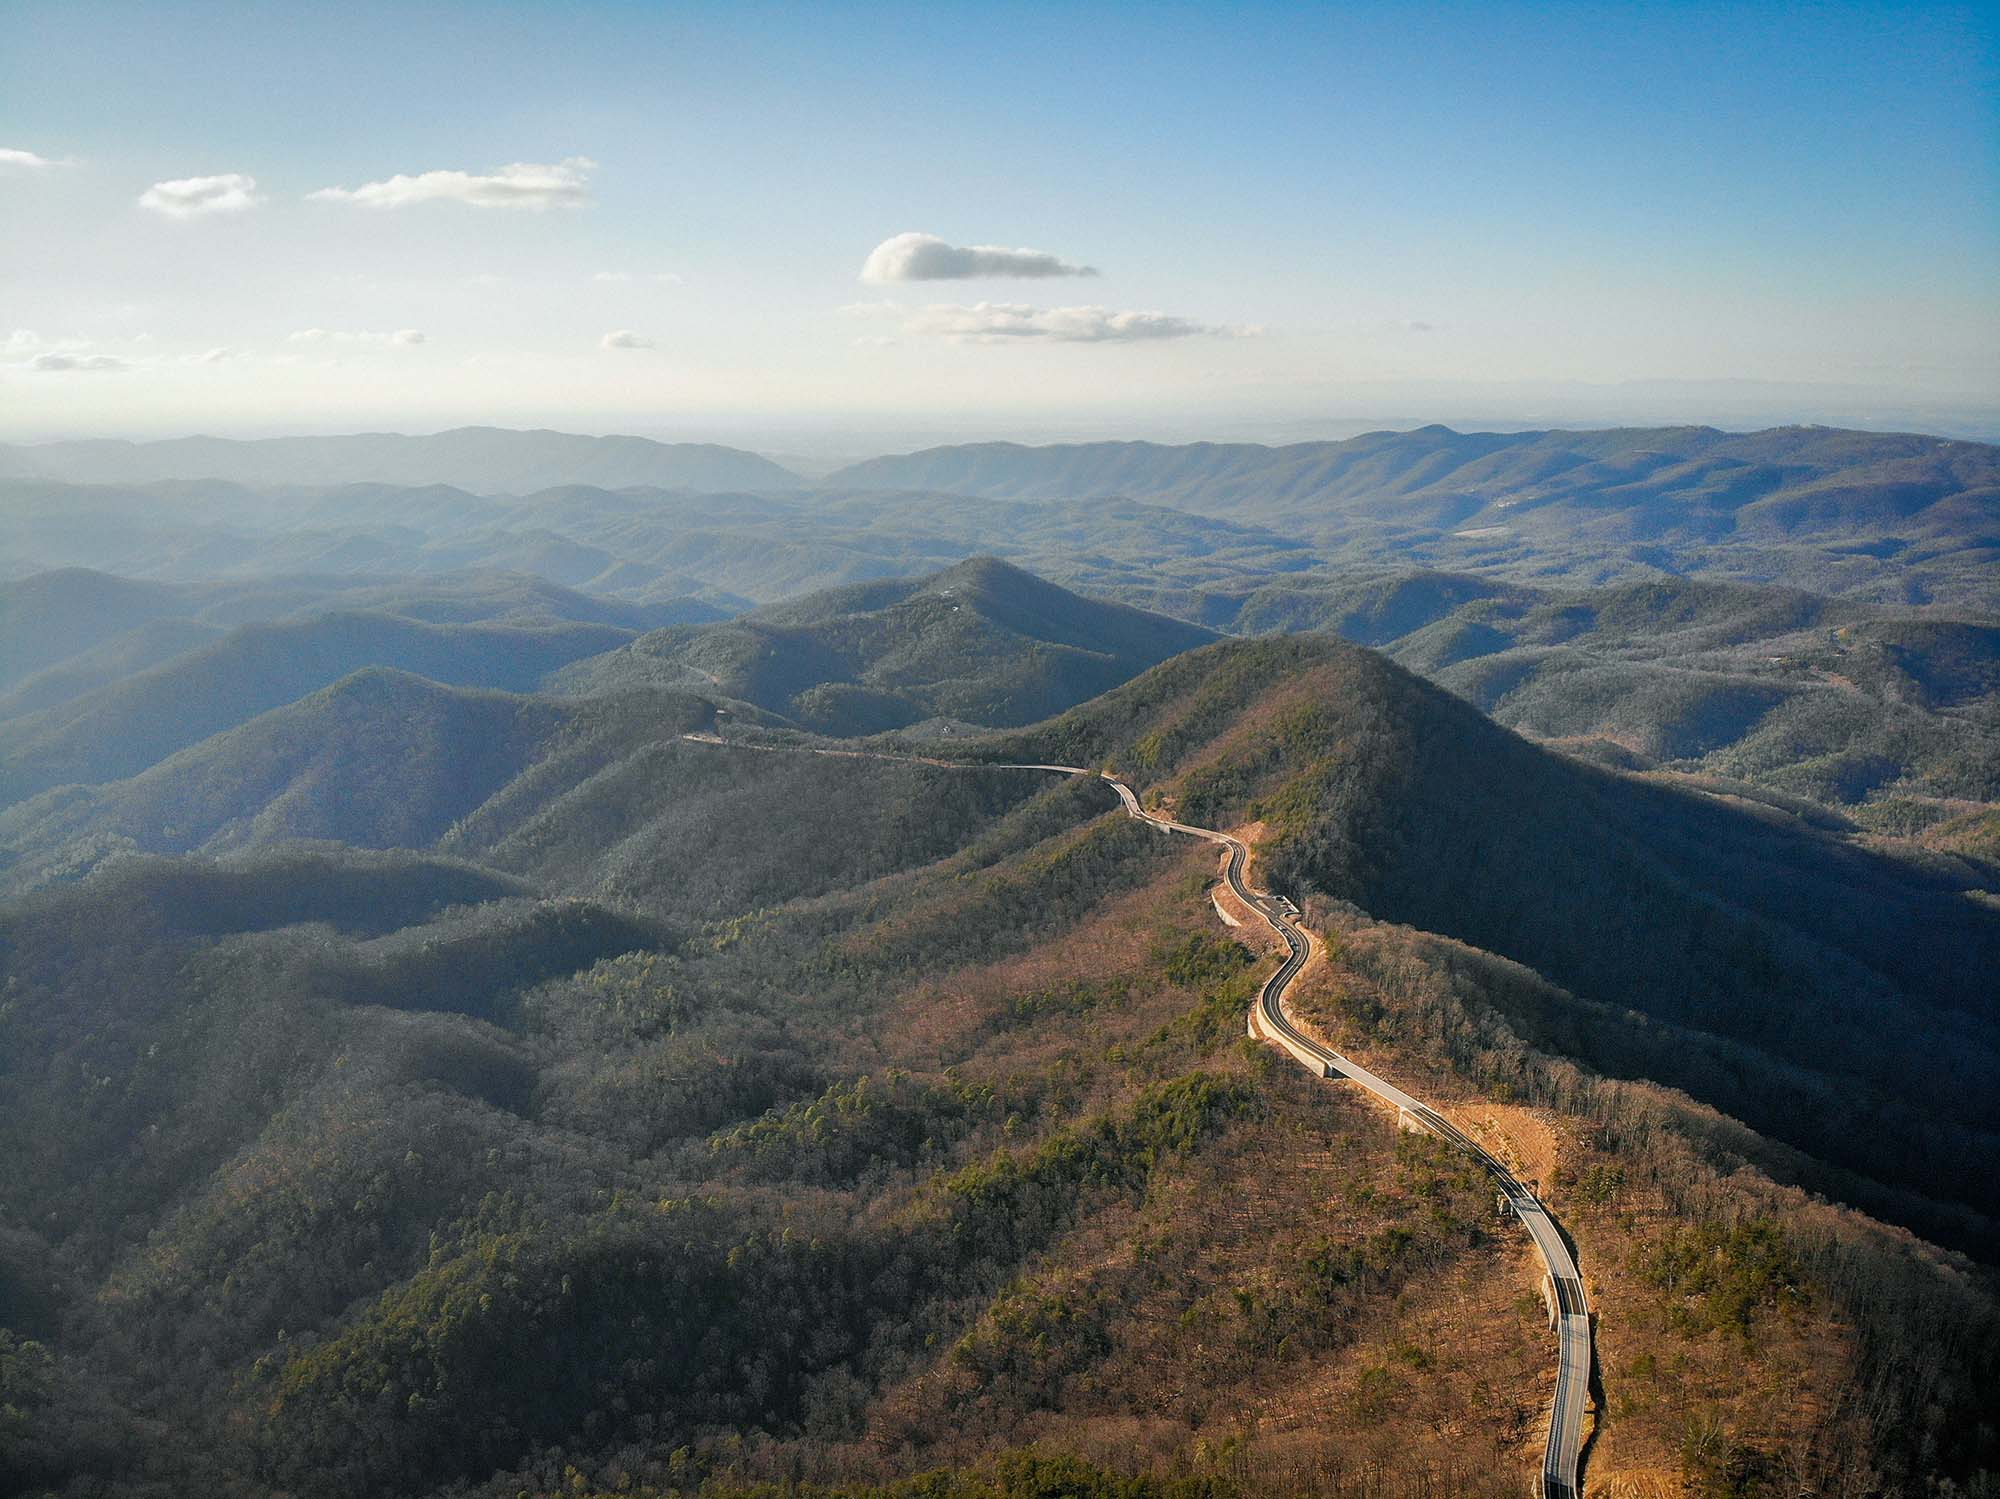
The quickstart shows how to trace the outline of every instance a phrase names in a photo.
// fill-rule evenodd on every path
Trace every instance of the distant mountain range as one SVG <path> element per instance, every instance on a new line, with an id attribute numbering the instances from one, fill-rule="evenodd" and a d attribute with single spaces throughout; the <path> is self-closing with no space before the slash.
<path id="1" fill-rule="evenodd" d="M 831 474 L 825 483 L 850 489 L 922 489 L 999 498 L 1080 501 L 1115 496 L 1258 524 L 1309 541 L 1328 562 L 1403 561 L 1588 583 L 1650 571 L 1717 575 L 1842 592 L 1894 580 L 1909 602 L 1941 597 L 1992 599 L 2000 564 L 2000 447 L 1919 435 L 1877 434 L 1811 427 L 1736 434 L 1705 427 L 1470 434 L 1436 427 L 1291 446 L 1107 443 L 1029 448 L 1005 443 L 950 447 L 858 464 Z"/>
<path id="2" fill-rule="evenodd" d="M 957 445 L 868 460 L 830 473 L 828 488 L 918 489 L 1001 498 L 1086 500 L 1117 495 L 1194 510 L 1257 516 L 1295 514 L 1310 507 L 1400 498 L 1435 525 L 1475 522 L 1494 499 L 1513 498 L 1511 509 L 1538 509 L 1586 494 L 1609 493 L 1619 508 L 1675 497 L 1707 514 L 1738 511 L 1813 485 L 1832 473 L 1865 470 L 1909 486 L 1893 513 L 1904 517 L 1951 493 L 1989 491 L 2000 471 L 2000 448 L 1927 436 L 1800 426 L 1737 434 L 1705 427 L 1462 433 L 1436 425 L 1405 432 L 1376 432 L 1340 441 L 1288 445 L 1108 442 L 1030 447 L 1008 443 Z M 1754 518 L 1777 527 L 1806 518 L 1812 507 L 1794 504 Z"/>
<path id="3" fill-rule="evenodd" d="M 475 428 L 422 437 L 375 435 L 238 442 L 77 443 L 0 450 L 0 571 L 19 574 L 68 564 L 170 579 L 294 571 L 432 572 L 477 567 L 533 572 L 565 585 L 642 601 L 693 593 L 736 608 L 844 583 L 926 573 L 974 554 L 997 554 L 1065 584 L 1103 588 L 1169 580 L 1183 586 L 1325 567 L 1421 567 L 1572 586 L 1672 575 L 1779 584 L 1876 601 L 2000 608 L 2000 447 L 1933 437 L 1792 427 L 1738 435 L 1704 427 L 1472 434 L 1434 427 L 1297 445 L 1101 443 L 1039 447 L 984 443 L 874 459 L 836 471 L 816 486 L 763 457 L 723 447 Z"/>
<path id="4" fill-rule="evenodd" d="M 517 495 L 558 485 L 649 486 L 702 490 L 781 490 L 803 487 L 805 481 L 780 465 L 745 451 L 712 444 L 666 444 L 642 438 L 470 427 L 430 435 L 366 434 L 239 440 L 198 437 L 143 443 L 98 440 L 0 447 L 0 475 L 96 484 L 211 479 L 254 485 L 320 485 L 375 483 L 414 486 L 447 484 L 482 494 Z"/>

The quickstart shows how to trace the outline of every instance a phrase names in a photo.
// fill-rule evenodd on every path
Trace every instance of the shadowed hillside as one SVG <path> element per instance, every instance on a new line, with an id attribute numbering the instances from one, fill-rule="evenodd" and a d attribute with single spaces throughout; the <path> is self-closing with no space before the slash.
<path id="1" fill-rule="evenodd" d="M 432 625 L 391 615 L 359 612 L 323 615 L 300 623 L 247 626 L 214 643 L 56 706 L 0 725 L 0 803 L 16 801 L 52 786 L 110 781 L 136 774 L 181 749 L 299 698 L 363 667 L 391 667 L 452 684 L 521 689 L 532 687 L 549 671 L 632 638 L 630 632 L 607 626 L 574 624 L 532 628 L 487 625 Z"/>
<path id="2" fill-rule="evenodd" d="M 523 627 L 593 624 L 639 633 L 668 625 L 721 619 L 726 612 L 687 598 L 642 605 L 583 594 L 536 577 L 479 571 L 400 580 L 368 576 L 297 575 L 160 584 L 70 567 L 0 584 L 0 719 L 17 717 L 66 702 L 214 642 L 241 625 L 281 621 L 294 624 L 328 613 L 368 611 L 436 625 L 496 624 Z"/>
<path id="3" fill-rule="evenodd" d="M 1044 786 L 1034 774 L 966 776 L 919 765 L 780 754 L 727 756 L 679 737 L 716 726 L 714 704 L 689 693 L 644 688 L 587 699 L 562 699 L 450 688 L 404 673 L 372 668 L 187 749 L 129 781 L 52 791 L 0 812 L 0 887 L 19 890 L 73 882 L 132 854 L 231 853 L 306 839 L 370 848 L 432 848 L 534 879 L 539 888 L 606 899 L 688 920 L 732 916 L 763 902 L 813 895 L 942 855 L 977 825 Z M 693 877 L 689 851 L 722 847 L 730 857 Z M 758 722 L 755 710 L 738 708 L 736 721 Z"/>

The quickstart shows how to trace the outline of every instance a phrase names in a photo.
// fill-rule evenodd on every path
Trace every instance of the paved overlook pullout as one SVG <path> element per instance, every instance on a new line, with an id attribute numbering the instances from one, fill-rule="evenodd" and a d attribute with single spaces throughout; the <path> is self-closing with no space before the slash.
<path id="1" fill-rule="evenodd" d="M 1201 839 L 1227 850 L 1225 880 L 1243 905 L 1263 919 L 1286 944 L 1287 958 L 1263 985 L 1247 1017 L 1250 1037 L 1276 1045 L 1317 1077 L 1350 1079 L 1398 1110 L 1400 1124 L 1430 1133 L 1469 1154 L 1491 1175 L 1533 1241 L 1545 1265 L 1545 1288 L 1558 1341 L 1558 1366 L 1541 1478 L 1542 1499 L 1579 1499 L 1585 1405 L 1592 1364 L 1592 1329 L 1583 1283 L 1572 1252 L 1548 1209 L 1505 1165 L 1437 1111 L 1304 1033 L 1295 1023 L 1283 995 L 1310 960 L 1317 940 L 1296 922 L 1297 909 L 1283 897 L 1253 890 L 1245 879 L 1250 847 L 1232 834 L 1182 823 L 1148 812 L 1124 780 L 1082 767 L 1051 764 L 985 764 L 874 752 L 814 749 L 807 752 L 845 757 L 899 760 L 948 768 L 1028 770 L 1101 779 L 1115 791 L 1128 815 L 1160 830 Z M 712 735 L 682 735 L 694 742 L 785 752 L 788 747 L 741 744 Z"/>

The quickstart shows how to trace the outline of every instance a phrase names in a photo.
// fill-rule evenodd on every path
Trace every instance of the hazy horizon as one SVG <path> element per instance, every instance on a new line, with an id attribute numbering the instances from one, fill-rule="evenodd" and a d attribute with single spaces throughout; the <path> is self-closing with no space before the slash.
<path id="1" fill-rule="evenodd" d="M 167 13 L 107 4 L 15 7 L 0 77 L 0 441 L 540 425 L 852 455 L 902 433 L 930 441 L 1047 435 L 1215 438 L 1431 421 L 1493 425 L 1817 422 L 1989 436 L 2000 430 L 2000 154 L 1991 17 L 1972 7 L 1731 12 L 1448 7 L 1415 24 L 1387 12 L 875 9 L 864 15 L 599 4 L 553 10 L 361 9 L 326 15 L 196 4 Z"/>
<path id="2" fill-rule="evenodd" d="M 1181 415 L 1174 413 L 1052 413 L 1008 419 L 944 416 L 888 421 L 877 416 L 801 413 L 779 421 L 756 413 L 669 421 L 649 412 L 579 414 L 545 420 L 424 422 L 385 417 L 380 422 L 276 422 L 199 427 L 59 429 L 13 434 L 0 421 L 0 443 L 25 448 L 81 441 L 118 441 L 141 444 L 193 437 L 237 441 L 364 435 L 428 436 L 469 427 L 637 438 L 666 443 L 704 443 L 740 448 L 816 476 L 850 461 L 923 449 L 996 442 L 1034 446 L 1119 441 L 1280 445 L 1343 440 L 1373 432 L 1401 432 L 1438 424 L 1464 433 L 1702 426 L 1743 433 L 1788 426 L 1822 426 L 1882 433 L 1915 433 L 1966 441 L 2000 444 L 2000 408 L 1902 406 L 1885 394 L 1875 403 L 1853 390 L 1816 402 L 1809 391 L 1736 382 L 1734 391 L 1703 387 L 1664 395 L 1634 381 L 1629 386 L 1546 393 L 1539 401 L 1498 386 L 1486 400 L 1408 399 L 1404 410 L 1390 406 L 1321 415 Z"/>

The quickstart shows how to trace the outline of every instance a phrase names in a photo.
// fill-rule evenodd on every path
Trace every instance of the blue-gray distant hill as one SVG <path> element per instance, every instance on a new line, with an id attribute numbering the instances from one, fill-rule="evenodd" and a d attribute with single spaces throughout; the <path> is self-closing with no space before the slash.
<path id="1" fill-rule="evenodd" d="M 918 489 L 1002 499 L 1077 502 L 1113 496 L 1272 527 L 1309 541 L 1333 564 L 1394 561 L 1587 583 L 1651 573 L 1721 576 L 1908 602 L 1952 601 L 1994 607 L 2000 592 L 2000 447 L 1935 437 L 1803 427 L 1734 434 L 1706 427 L 1480 434 L 1433 427 L 1286 446 L 1112 442 L 1034 447 L 996 443 L 939 448 L 852 465 L 824 481 L 839 490 Z"/>
<path id="2" fill-rule="evenodd" d="M 0 448 L 0 474 L 98 484 L 205 479 L 247 484 L 316 485 L 375 483 L 412 486 L 449 485 L 479 494 L 521 495 L 557 485 L 652 486 L 710 491 L 795 489 L 805 484 L 797 474 L 755 454 L 715 444 L 665 443 L 632 436 L 595 436 L 469 426 L 426 436 L 382 433 L 278 438 L 245 441 L 200 437 L 143 443 L 95 440 Z"/>

